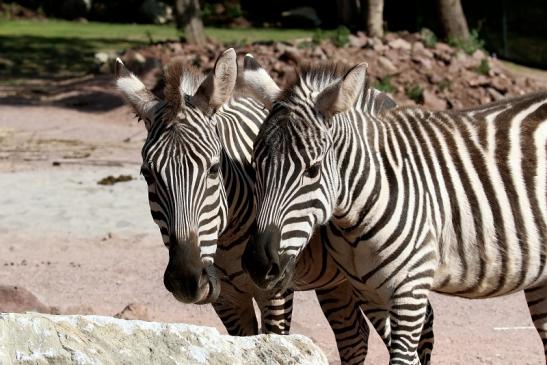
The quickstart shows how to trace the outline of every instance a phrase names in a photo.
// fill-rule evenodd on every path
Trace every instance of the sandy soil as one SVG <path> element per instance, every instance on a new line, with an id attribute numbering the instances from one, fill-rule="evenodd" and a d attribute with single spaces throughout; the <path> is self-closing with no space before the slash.
<path id="1" fill-rule="evenodd" d="M 152 320 L 191 323 L 213 326 L 223 330 L 222 325 L 210 306 L 183 305 L 179 303 L 163 288 L 162 277 L 168 256 L 149 213 L 144 180 L 139 176 L 140 148 L 145 135 L 143 126 L 135 123 L 126 107 L 95 111 L 80 111 L 60 107 L 0 105 L 0 236 L 0 283 L 26 287 L 47 304 L 63 309 L 72 306 L 91 306 L 96 313 L 113 315 L 131 302 L 147 305 Z M 541 342 L 531 324 L 523 296 L 518 294 L 491 300 L 471 301 L 436 295 L 431 296 L 436 317 L 435 325 L 436 343 L 433 359 L 435 364 L 544 364 Z M 319 344 L 333 363 L 337 363 L 337 354 L 333 337 L 312 292 L 297 293 L 292 332 L 308 335 Z M 368 364 L 387 363 L 387 352 L 375 334 L 371 337 Z M 110 186 L 100 186 L 96 182 L 107 175 L 131 174 L 135 180 Z M 56 160 L 61 166 L 52 166 Z"/>

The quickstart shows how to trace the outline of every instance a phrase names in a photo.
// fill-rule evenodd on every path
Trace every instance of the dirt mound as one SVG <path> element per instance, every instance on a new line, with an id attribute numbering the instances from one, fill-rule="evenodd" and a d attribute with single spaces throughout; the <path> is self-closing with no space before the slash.
<path id="1" fill-rule="evenodd" d="M 23 313 L 28 311 L 32 311 L 49 314 L 51 311 L 50 307 L 42 303 L 36 296 L 26 289 L 18 286 L 12 286 L 0 285 L 0 312 L 4 312 Z"/>
<path id="2" fill-rule="evenodd" d="M 392 94 L 399 103 L 407 105 L 422 104 L 429 108 L 440 110 L 475 106 L 506 97 L 520 95 L 542 89 L 543 85 L 531 78 L 514 75 L 504 68 L 502 63 L 479 49 L 470 54 L 441 42 L 433 42 L 422 34 L 389 34 L 382 39 L 368 37 L 362 33 L 350 35 L 346 47 L 337 47 L 330 40 L 315 42 L 309 38 L 293 42 L 265 42 L 236 47 L 238 53 L 252 53 L 281 86 L 294 76 L 294 67 L 305 62 L 330 61 L 354 64 L 365 61 L 369 64 L 369 81 L 372 86 Z M 139 70 L 146 82 L 160 92 L 162 85 L 160 76 L 162 67 L 173 60 L 178 59 L 204 70 L 211 69 L 217 56 L 226 46 L 211 41 L 204 48 L 183 43 L 169 42 L 126 52 L 122 57 L 131 64 L 133 60 L 146 60 L 139 63 L 155 66 Z"/>

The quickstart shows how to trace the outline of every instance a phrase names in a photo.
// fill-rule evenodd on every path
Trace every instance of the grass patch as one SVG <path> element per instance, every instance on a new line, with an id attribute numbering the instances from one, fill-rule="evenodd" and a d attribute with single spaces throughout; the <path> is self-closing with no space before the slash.
<path id="1" fill-rule="evenodd" d="M 438 87 L 440 91 L 450 90 L 450 89 L 452 85 L 452 81 L 448 79 L 443 79 L 438 83 Z"/>
<path id="2" fill-rule="evenodd" d="M 351 33 L 349 29 L 345 26 L 344 27 L 343 25 L 338 27 L 335 31 L 334 35 L 332 37 L 332 41 L 335 46 L 339 48 L 344 47 L 349 43 L 349 37 Z"/>
<path id="3" fill-rule="evenodd" d="M 415 84 L 413 85 L 408 85 L 405 89 L 405 94 L 412 100 L 419 104 L 423 103 L 423 88 L 419 85 Z"/>
<path id="4" fill-rule="evenodd" d="M 391 82 L 391 76 L 386 76 L 378 80 L 374 87 L 379 90 L 383 92 L 389 93 L 393 93 L 396 89 L 395 88 Z"/>
<path id="5" fill-rule="evenodd" d="M 96 52 L 121 51 L 125 49 L 147 45 L 155 42 L 179 39 L 181 35 L 172 25 L 123 24 L 97 23 L 93 22 L 83 23 L 58 20 L 37 21 L 33 20 L 0 20 L 0 80 L 11 83 L 13 79 L 42 78 L 52 79 L 85 75 L 95 68 L 94 56 Z M 310 30 L 286 29 L 234 29 L 206 28 L 207 35 L 223 43 L 235 45 L 258 41 L 284 41 L 313 36 Z"/>
<path id="6" fill-rule="evenodd" d="M 486 76 L 488 76 L 490 71 L 490 66 L 488 60 L 485 58 L 483 58 L 480 63 L 476 68 L 475 71 L 479 74 Z"/>
<path id="7" fill-rule="evenodd" d="M 484 49 L 484 44 L 485 44 L 484 40 L 480 39 L 479 35 L 478 30 L 475 29 L 470 32 L 468 39 L 453 38 L 449 39 L 448 44 L 454 47 L 462 50 L 466 53 L 470 55 L 476 51 L 480 49 Z"/>
<path id="8" fill-rule="evenodd" d="M 438 40 L 437 36 L 434 33 L 434 32 L 429 29 L 425 28 L 423 28 L 420 33 L 424 44 L 427 48 L 434 48 Z"/>

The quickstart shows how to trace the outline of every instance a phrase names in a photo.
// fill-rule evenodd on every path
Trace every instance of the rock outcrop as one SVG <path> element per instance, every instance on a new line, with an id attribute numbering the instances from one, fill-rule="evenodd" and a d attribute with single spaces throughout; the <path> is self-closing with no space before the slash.
<path id="1" fill-rule="evenodd" d="M 60 316 L 32 313 L 21 314 L 3 313 L 0 317 L 0 364 L 169 364 L 327 364 L 327 359 L 318 347 L 314 345 L 310 339 L 300 335 L 283 336 L 275 335 L 262 335 L 247 337 L 237 337 L 222 335 L 214 328 L 183 324 L 169 324 L 139 321 L 132 321 L 100 316 Z"/>

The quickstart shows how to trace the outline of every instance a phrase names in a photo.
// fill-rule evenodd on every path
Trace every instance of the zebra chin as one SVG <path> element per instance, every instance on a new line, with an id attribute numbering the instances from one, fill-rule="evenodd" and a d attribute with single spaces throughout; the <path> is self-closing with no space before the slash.
<path id="1" fill-rule="evenodd" d="M 170 283 L 171 284 L 165 283 L 166 288 L 170 291 L 177 300 L 186 304 L 196 304 L 198 305 L 211 303 L 216 301 L 220 293 L 220 281 L 215 272 L 213 265 L 208 265 L 204 270 L 198 281 L 197 287 L 195 284 L 183 279 L 176 284 Z"/>
<path id="2" fill-rule="evenodd" d="M 248 270 L 244 265 L 244 270 L 248 273 L 256 287 L 261 290 L 270 290 L 274 289 L 283 291 L 289 288 L 293 284 L 292 281 L 295 269 L 296 258 L 292 257 L 285 261 L 285 264 L 280 264 L 281 269 L 273 275 L 271 271 L 263 275 L 255 270 Z"/>

